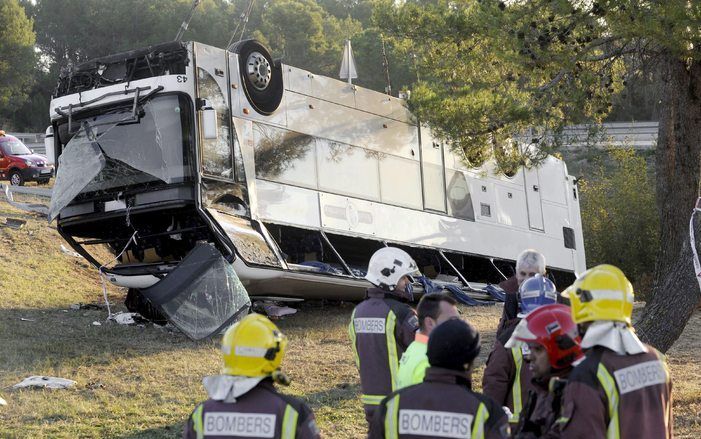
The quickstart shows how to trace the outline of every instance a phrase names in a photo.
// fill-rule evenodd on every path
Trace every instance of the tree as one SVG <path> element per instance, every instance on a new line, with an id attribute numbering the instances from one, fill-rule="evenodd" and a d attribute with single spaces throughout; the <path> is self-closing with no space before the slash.
<path id="1" fill-rule="evenodd" d="M 33 29 L 33 22 L 27 16 L 17 0 L 0 0 L 0 17 L 5 17 L 0 28 L 0 85 L 0 114 L 5 114 L 22 103 L 32 82 L 32 71 L 36 60 L 34 51 L 35 35 Z"/>
<path id="2" fill-rule="evenodd" d="M 694 307 L 686 305 L 695 298 L 698 303 L 699 288 L 692 270 L 679 270 L 690 265 L 681 259 L 683 246 L 688 240 L 688 215 L 698 194 L 701 152 L 701 39 L 698 34 L 701 22 L 701 4 L 684 0 L 657 2 L 640 2 L 632 0 L 606 0 L 587 2 L 568 0 L 541 0 L 504 2 L 484 0 L 442 0 L 397 2 L 382 0 L 376 12 L 376 21 L 408 49 L 418 54 L 419 73 L 424 81 L 414 88 L 410 104 L 420 118 L 431 124 L 440 135 L 451 140 L 453 147 L 462 149 L 471 165 L 493 157 L 504 166 L 514 162 L 529 165 L 539 160 L 532 147 L 520 150 L 508 142 L 512 134 L 530 127 L 539 127 L 540 152 L 547 152 L 557 145 L 549 143 L 545 134 L 571 122 L 600 121 L 610 111 L 612 97 L 623 87 L 627 73 L 626 62 L 634 58 L 638 66 L 657 71 L 663 85 L 656 163 L 657 207 L 661 229 L 653 292 L 637 328 L 644 339 L 662 350 L 668 349 L 680 334 Z M 686 299 L 670 302 L 667 288 L 674 280 Z"/>
<path id="3" fill-rule="evenodd" d="M 274 55 L 282 57 L 284 63 L 307 69 L 314 72 L 331 76 L 337 76 L 345 40 L 360 32 L 362 27 L 358 22 L 350 18 L 338 19 L 329 14 L 313 0 L 278 0 L 270 2 L 269 6 L 264 10 L 261 21 L 261 28 L 254 33 L 255 37 L 268 44 L 272 49 Z"/>

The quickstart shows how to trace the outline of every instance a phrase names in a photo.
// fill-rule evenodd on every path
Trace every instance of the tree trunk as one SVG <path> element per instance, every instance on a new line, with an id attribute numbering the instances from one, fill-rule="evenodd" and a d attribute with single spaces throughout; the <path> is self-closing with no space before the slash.
<path id="1" fill-rule="evenodd" d="M 687 236 L 676 258 L 673 259 L 673 267 L 666 278 L 662 280 L 659 291 L 647 305 L 640 320 L 636 325 L 637 331 L 642 340 L 652 345 L 662 352 L 666 352 L 674 343 L 682 333 L 690 317 L 697 309 L 701 296 L 701 290 L 694 270 L 690 240 L 687 231 Z M 695 215 L 694 226 L 697 252 L 701 254 L 701 211 Z"/>
<path id="2" fill-rule="evenodd" d="M 655 271 L 655 284 L 653 294 L 659 291 L 664 280 L 674 269 L 675 259 L 688 235 L 688 224 L 689 216 L 698 195 L 701 142 L 701 65 L 697 60 L 689 65 L 683 60 L 668 56 L 662 63 L 663 92 L 656 153 L 656 189 L 658 214 L 660 219 L 660 244 Z"/>
<path id="3" fill-rule="evenodd" d="M 698 196 L 701 158 L 701 63 L 697 61 L 686 62 L 671 55 L 663 56 L 663 96 L 656 153 L 656 183 L 657 205 L 660 221 L 660 246 L 658 250 L 653 291 L 637 327 L 642 339 L 665 352 L 680 335 L 686 323 L 699 302 L 699 287 L 693 268 L 688 231 L 689 218 Z"/>

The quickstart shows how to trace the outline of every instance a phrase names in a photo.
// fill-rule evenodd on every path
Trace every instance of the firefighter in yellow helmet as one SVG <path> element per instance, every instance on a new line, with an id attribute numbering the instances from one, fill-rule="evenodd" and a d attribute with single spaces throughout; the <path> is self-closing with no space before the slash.
<path id="1" fill-rule="evenodd" d="M 600 265 L 585 271 L 563 295 L 570 298 L 573 321 L 579 325 L 579 331 L 582 336 L 581 347 L 586 350 L 586 356 L 571 372 L 563 397 L 561 418 L 557 421 L 562 438 L 672 438 L 671 380 L 665 357 L 652 347 L 641 342 L 636 335 L 631 323 L 634 297 L 633 287 L 621 270 L 611 265 Z"/>
<path id="2" fill-rule="evenodd" d="M 184 439 L 217 438 L 298 438 L 303 439 L 320 437 L 313 413 L 307 405 L 298 399 L 278 393 L 273 383 L 288 385 L 289 381 L 279 368 L 285 353 L 287 339 L 271 321 L 262 315 L 250 314 L 227 330 L 222 340 L 222 354 L 224 366 L 221 375 L 204 377 L 203 384 L 210 398 L 197 406 L 188 420 L 183 435 Z"/>

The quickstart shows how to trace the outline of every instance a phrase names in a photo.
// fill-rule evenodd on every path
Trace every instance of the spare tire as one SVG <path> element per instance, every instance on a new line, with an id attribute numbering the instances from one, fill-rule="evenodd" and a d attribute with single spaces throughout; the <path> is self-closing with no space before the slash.
<path id="1" fill-rule="evenodd" d="M 283 76 L 280 62 L 274 62 L 268 50 L 257 40 L 250 39 L 241 41 L 232 46 L 231 52 L 239 54 L 239 68 L 243 89 L 249 102 L 256 111 L 263 115 L 270 115 L 277 109 L 282 99 L 283 91 Z"/>

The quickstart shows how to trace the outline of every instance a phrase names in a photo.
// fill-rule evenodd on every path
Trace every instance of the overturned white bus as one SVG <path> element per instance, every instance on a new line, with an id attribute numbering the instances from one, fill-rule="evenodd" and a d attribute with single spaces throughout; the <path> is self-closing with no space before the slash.
<path id="1" fill-rule="evenodd" d="M 57 174 L 50 215 L 64 239 L 117 285 L 139 290 L 193 338 L 205 337 L 229 323 L 250 297 L 360 299 L 368 283 L 362 278 L 371 254 L 383 245 L 395 245 L 411 253 L 426 277 L 437 283 L 479 295 L 486 283 L 497 283 L 513 273 L 514 258 L 524 248 L 536 248 L 546 255 L 550 273 L 558 285 L 568 285 L 585 263 L 576 183 L 561 160 L 550 156 L 538 168 L 522 169 L 510 176 L 496 173 L 493 165 L 469 170 L 447 146 L 414 120 L 402 100 L 273 61 L 266 49 L 254 40 L 242 41 L 228 51 L 194 42 L 173 42 L 98 59 L 63 71 L 51 107 Z"/>

